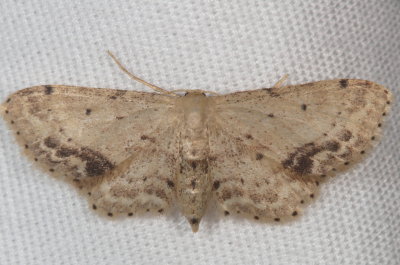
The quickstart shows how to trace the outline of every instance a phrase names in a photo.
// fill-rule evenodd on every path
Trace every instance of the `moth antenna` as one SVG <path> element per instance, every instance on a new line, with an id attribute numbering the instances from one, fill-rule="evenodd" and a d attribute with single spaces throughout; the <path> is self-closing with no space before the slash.
<path id="1" fill-rule="evenodd" d="M 170 94 L 175 95 L 174 93 L 164 89 L 145 81 L 129 72 L 119 61 L 108 49 L 107 51 L 108 55 L 111 56 L 111 57 L 121 70 L 127 74 L 130 78 L 143 84 L 158 92 L 166 94 Z"/>
<path id="2" fill-rule="evenodd" d="M 272 88 L 280 88 L 287 80 L 289 76 L 290 75 L 286 74 L 280 78 L 275 84 Z"/>

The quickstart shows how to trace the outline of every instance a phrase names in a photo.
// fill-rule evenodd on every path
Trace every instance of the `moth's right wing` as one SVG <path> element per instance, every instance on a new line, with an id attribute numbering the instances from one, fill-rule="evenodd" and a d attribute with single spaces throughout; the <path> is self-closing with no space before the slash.
<path id="1" fill-rule="evenodd" d="M 47 171 L 56 175 L 60 175 L 77 183 L 86 179 L 100 176 L 114 168 L 140 150 L 151 149 L 165 141 L 169 146 L 174 138 L 159 139 L 160 136 L 177 122 L 176 116 L 172 113 L 175 102 L 175 98 L 166 95 L 142 92 L 94 88 L 53 85 L 26 88 L 13 94 L 1 105 L 3 116 L 16 135 L 17 140 L 30 158 Z M 175 150 L 163 150 L 173 155 Z"/>
<path id="2" fill-rule="evenodd" d="M 119 215 L 126 216 L 134 215 L 145 212 L 153 212 L 164 213 L 170 209 L 175 199 L 175 180 L 177 165 L 178 144 L 176 134 L 174 127 L 169 127 L 165 132 L 159 135 L 162 139 L 156 139 L 157 146 L 146 147 L 143 149 L 138 149 L 131 156 L 116 167 L 109 173 L 99 179 L 95 184 L 90 191 L 90 200 L 94 209 L 101 213 L 111 216 Z"/>

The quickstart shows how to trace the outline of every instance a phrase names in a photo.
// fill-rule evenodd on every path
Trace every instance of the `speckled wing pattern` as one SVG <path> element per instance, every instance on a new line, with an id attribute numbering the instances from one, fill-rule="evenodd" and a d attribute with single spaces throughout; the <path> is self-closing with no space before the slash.
<path id="1" fill-rule="evenodd" d="M 251 218 L 269 221 L 283 221 L 298 215 L 302 205 L 314 197 L 320 181 L 358 162 L 371 147 L 380 134 L 382 121 L 388 110 L 391 102 L 391 94 L 387 89 L 370 81 L 341 79 L 337 80 L 323 81 L 300 85 L 240 92 L 215 97 L 216 110 L 215 120 L 210 127 L 210 152 L 211 162 L 210 169 L 212 173 L 214 197 L 227 215 L 231 213 L 243 214 Z"/>
<path id="2" fill-rule="evenodd" d="M 52 85 L 27 88 L 17 92 L 10 96 L 2 106 L 5 110 L 4 117 L 10 124 L 26 154 L 39 166 L 49 173 L 72 183 L 79 188 L 93 201 L 92 207 L 109 215 L 137 213 L 143 209 L 161 211 L 166 210 L 170 205 L 173 191 L 170 180 L 175 174 L 176 146 L 173 129 L 177 120 L 172 118 L 177 115 L 168 115 L 174 105 L 170 97 L 159 94 L 120 90 Z M 164 134 L 168 135 L 164 139 L 160 139 Z M 159 163 L 163 165 L 161 169 Z"/>
<path id="3" fill-rule="evenodd" d="M 31 87 L 17 92 L 10 96 L 1 107 L 3 116 L 15 133 L 17 140 L 28 156 L 39 166 L 53 175 L 72 183 L 88 196 L 93 209 L 109 216 L 130 216 L 142 212 L 165 212 L 174 204 L 178 204 L 195 233 L 209 201 L 214 200 L 226 214 L 239 214 L 253 219 L 265 221 L 280 221 L 291 220 L 301 212 L 302 205 L 315 197 L 319 183 L 328 177 L 360 161 L 380 135 L 382 123 L 391 102 L 391 93 L 384 87 L 369 81 L 349 79 L 340 79 L 299 85 L 239 92 L 225 95 L 208 97 L 201 91 L 189 91 L 184 96 L 119 90 L 53 85 Z"/>

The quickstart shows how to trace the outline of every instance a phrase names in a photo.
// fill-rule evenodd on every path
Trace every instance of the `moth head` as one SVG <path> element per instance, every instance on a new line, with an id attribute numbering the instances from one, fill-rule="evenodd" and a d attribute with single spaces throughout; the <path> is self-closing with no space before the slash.
<path id="1" fill-rule="evenodd" d="M 193 90 L 179 89 L 177 90 L 173 90 L 168 92 L 168 93 L 172 93 L 176 95 L 180 96 L 182 95 L 176 93 L 184 93 L 183 96 L 204 96 L 204 97 L 212 95 L 216 96 L 220 94 L 217 93 L 212 91 L 202 90 L 197 89 Z"/>
<path id="2" fill-rule="evenodd" d="M 184 95 L 185 96 L 207 96 L 205 91 L 199 90 L 188 90 L 190 91 L 186 91 Z"/>

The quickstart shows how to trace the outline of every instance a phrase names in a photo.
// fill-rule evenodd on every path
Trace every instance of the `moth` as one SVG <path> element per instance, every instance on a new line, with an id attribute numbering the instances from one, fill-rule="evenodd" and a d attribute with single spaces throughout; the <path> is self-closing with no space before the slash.
<path id="1" fill-rule="evenodd" d="M 16 136 L 26 155 L 45 171 L 78 187 L 88 198 L 93 209 L 107 216 L 131 216 L 146 212 L 165 213 L 176 204 L 189 222 L 193 231 L 198 231 L 200 222 L 209 204 L 215 203 L 224 215 L 234 214 L 262 221 L 280 222 L 289 221 L 299 215 L 304 205 L 313 199 L 321 182 L 359 162 L 372 147 L 381 133 L 382 122 L 388 111 L 392 99 L 391 92 L 382 86 L 367 80 L 345 79 L 321 81 L 299 85 L 282 86 L 283 79 L 273 87 L 221 95 L 213 92 L 200 90 L 182 90 L 168 91 L 147 82 L 131 74 L 109 53 L 121 69 L 134 79 L 152 88 L 155 92 L 151 93 L 134 91 L 55 85 L 35 86 L 18 91 L 10 96 L 1 106 L 3 116 Z"/>

